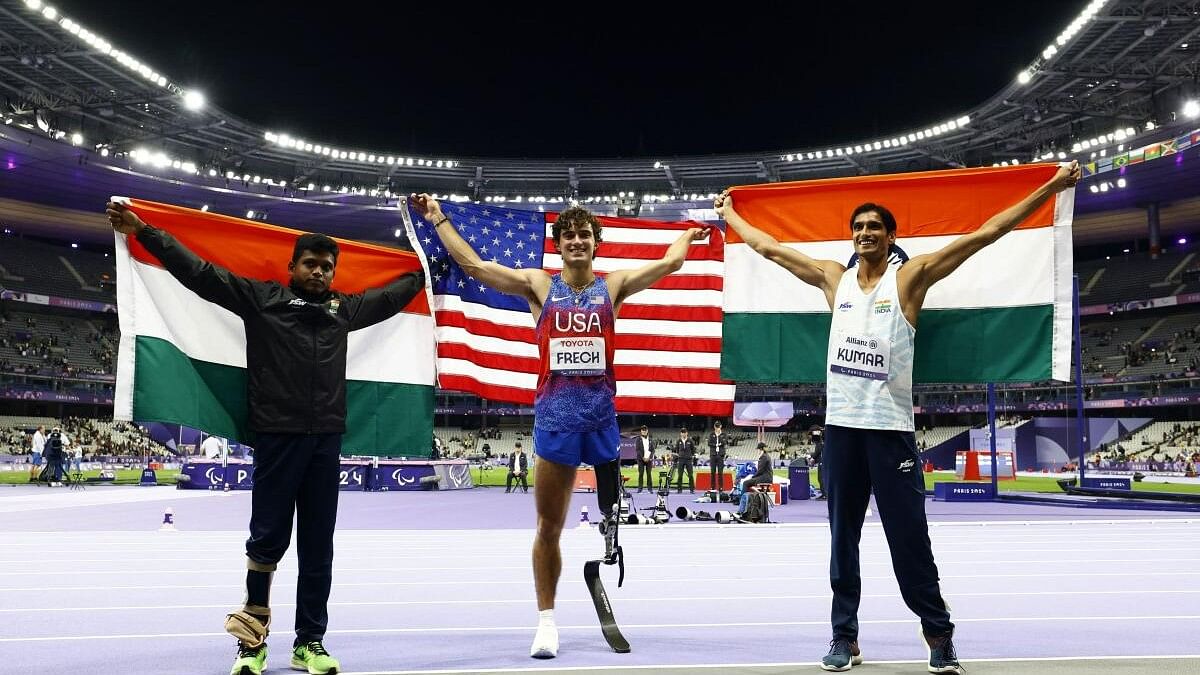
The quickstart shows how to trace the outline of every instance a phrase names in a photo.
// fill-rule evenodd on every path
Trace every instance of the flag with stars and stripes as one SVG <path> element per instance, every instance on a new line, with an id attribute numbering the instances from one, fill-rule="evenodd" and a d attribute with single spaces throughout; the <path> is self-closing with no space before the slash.
<path id="1" fill-rule="evenodd" d="M 693 243 L 682 269 L 623 302 L 617 319 L 614 364 L 617 381 L 616 409 L 620 413 L 731 415 L 735 385 L 720 378 L 724 244 L 722 233 L 715 228 L 707 241 Z M 438 380 L 441 388 L 472 393 L 489 400 L 533 404 L 540 365 L 533 321 L 526 299 L 498 292 L 466 274 L 451 258 L 430 224 L 405 205 L 402 211 L 408 236 L 426 266 L 431 309 L 435 312 Z M 542 269 L 554 275 L 563 265 L 549 232 L 556 214 L 466 203 L 451 203 L 442 205 L 454 226 L 484 259 L 517 269 Z M 632 269 L 664 256 L 669 245 L 694 223 L 601 217 L 603 229 L 594 271 L 601 276 L 618 269 Z"/>

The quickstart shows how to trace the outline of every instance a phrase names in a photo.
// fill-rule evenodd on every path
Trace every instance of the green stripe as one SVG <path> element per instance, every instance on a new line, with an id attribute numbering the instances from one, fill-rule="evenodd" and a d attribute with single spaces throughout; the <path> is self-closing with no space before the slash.
<path id="1" fill-rule="evenodd" d="M 248 428 L 248 419 L 245 369 L 192 359 L 168 341 L 139 335 L 136 339 L 133 414 L 135 420 L 181 424 L 252 445 L 252 434 Z M 434 388 L 429 386 L 351 380 L 347 382 L 347 431 L 343 440 L 343 454 L 424 457 L 430 455 L 433 427 Z"/>
<path id="2" fill-rule="evenodd" d="M 1053 305 L 1037 305 L 1021 307 L 922 311 L 917 331 L 914 382 L 976 383 L 1037 381 L 1051 378 Z M 743 382 L 788 383 L 824 381 L 831 315 L 827 313 L 728 313 L 724 315 L 721 372 L 723 378 Z"/>

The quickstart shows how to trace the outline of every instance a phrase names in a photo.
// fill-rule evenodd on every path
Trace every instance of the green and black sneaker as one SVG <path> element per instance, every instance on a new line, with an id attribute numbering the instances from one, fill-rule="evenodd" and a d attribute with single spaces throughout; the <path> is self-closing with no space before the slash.
<path id="1" fill-rule="evenodd" d="M 291 669 L 305 671 L 311 675 L 333 675 L 339 672 L 340 666 L 339 662 L 328 654 L 320 641 L 310 641 L 294 647 L 291 662 Z"/>
<path id="2" fill-rule="evenodd" d="M 267 645 L 263 643 L 257 647 L 249 647 L 238 641 L 238 656 L 231 670 L 231 675 L 261 675 L 264 671 L 267 654 Z"/>

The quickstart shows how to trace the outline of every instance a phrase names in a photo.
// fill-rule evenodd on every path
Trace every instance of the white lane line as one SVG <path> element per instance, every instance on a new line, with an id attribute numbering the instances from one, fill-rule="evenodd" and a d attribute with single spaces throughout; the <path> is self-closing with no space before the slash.
<path id="1" fill-rule="evenodd" d="M 1033 591 L 978 592 L 959 592 L 947 593 L 951 598 L 982 597 L 1032 597 L 1047 596 L 1052 597 L 1097 595 L 1102 596 L 1164 594 L 1169 595 L 1200 594 L 1200 590 L 1165 590 Z M 193 609 L 228 609 L 232 603 L 216 604 L 189 604 L 65 607 L 0 608 L 0 613 L 76 612 L 188 610 Z M 398 601 L 351 601 L 329 602 L 329 606 L 354 607 L 453 605 L 526 605 L 535 603 L 535 598 L 531 596 L 511 599 L 469 599 Z M 661 602 L 764 601 L 825 600 L 831 597 L 829 592 L 820 594 L 748 596 L 744 595 L 683 597 L 674 596 L 658 597 L 637 597 L 636 602 Z M 556 603 L 592 603 L 591 597 L 557 597 Z M 862 594 L 863 598 L 880 599 L 903 599 L 900 593 Z M 295 607 L 294 603 L 271 603 L 274 608 Z"/>
<path id="2" fill-rule="evenodd" d="M 60 555 L 52 558 L 21 558 L 0 560 L 0 564 L 60 564 L 65 562 L 76 563 L 127 563 L 133 555 L 141 563 L 160 562 L 220 562 L 241 561 L 241 556 L 201 557 L 182 555 L 178 557 L 150 558 L 127 549 L 121 549 L 118 556 L 107 558 L 67 558 Z M 340 561 L 366 559 L 378 561 L 392 559 L 416 562 L 431 562 L 435 556 L 410 555 L 410 551 L 406 549 L 403 553 L 389 553 L 385 551 L 375 553 L 339 552 L 336 557 Z M 956 562 L 942 556 L 963 554 L 976 555 L 989 555 L 1018 552 L 1011 546 L 999 549 L 948 549 L 939 547 L 935 540 L 934 547 L 939 564 Z M 1185 552 L 1200 551 L 1200 547 L 1152 547 L 1132 548 L 1104 546 L 1096 546 L 1097 550 L 1107 553 Z M 528 551 L 495 552 L 495 547 L 488 547 L 485 553 L 469 553 L 472 559 L 491 559 L 528 558 Z M 755 551 L 752 558 L 793 556 L 810 558 L 815 552 L 810 551 Z M 690 550 L 671 544 L 669 558 L 677 559 L 680 554 Z M 1059 553 L 1070 552 L 1086 556 L 1091 552 L 1088 548 L 1076 547 Z M 97 549 L 83 549 L 76 551 L 59 550 L 52 553 L 97 553 Z M 694 549 L 700 553 L 712 553 L 712 544 Z M 864 545 L 861 552 L 887 552 L 886 547 L 868 549 Z M 1085 542 L 1090 543 L 1126 543 L 1129 539 L 1115 539 L 1107 542 Z M 647 550 L 642 553 L 652 557 L 663 553 L 657 550 Z M 440 567 L 437 569 L 476 569 L 479 567 Z M 1033 544 L 1043 546 L 1048 542 L 1011 542 Z M 182 553 L 178 547 L 170 547 L 168 552 Z M 443 556 L 446 549 L 440 548 L 433 551 Z M 828 554 L 828 548 L 822 548 L 815 553 Z M 455 553 L 467 555 L 461 548 L 455 548 Z M 210 546 L 197 548 L 206 552 L 211 550 Z M 1091 557 L 1071 561 L 1092 561 Z M 977 561 L 963 560 L 973 564 Z M 996 543 L 989 539 L 987 543 Z M 43 550 L 39 553 L 52 552 Z"/>
<path id="3" fill-rule="evenodd" d="M 1000 518 L 990 520 L 966 521 L 928 521 L 931 527 L 941 529 L 988 527 L 1000 529 L 1022 527 L 1062 526 L 1065 532 L 1075 534 L 1088 531 L 1076 529 L 1076 526 L 1094 526 L 1096 531 L 1107 531 L 1102 526 L 1137 525 L 1167 525 L 1200 524 L 1200 518 L 1118 518 L 1017 520 Z M 339 537 L 373 539 L 383 536 L 410 537 L 415 535 L 444 538 L 455 542 L 467 538 L 466 533 L 486 534 L 498 538 L 505 538 L 515 532 L 533 532 L 531 527 L 486 530 L 466 528 L 454 529 L 343 529 L 338 532 Z M 724 525 L 697 523 L 635 526 L 638 531 L 665 530 L 676 532 L 698 532 L 715 529 L 731 530 L 746 533 L 764 533 L 770 530 L 828 528 L 828 522 L 822 518 L 821 522 L 803 523 L 776 523 L 756 525 L 749 530 L 743 525 Z M 135 534 L 156 535 L 153 531 L 125 530 L 70 531 L 6 531 L 8 536 L 55 537 L 90 537 L 101 533 L 116 536 Z M 192 534 L 219 537 L 246 537 L 245 530 L 196 530 Z M 883 529 L 879 522 L 868 522 L 863 526 L 867 529 Z"/>
<path id="4" fill-rule="evenodd" d="M 1139 573 L 1135 565 L 1159 565 L 1163 563 L 1200 563 L 1199 558 L 1081 558 L 1058 559 L 1041 558 L 1022 560 L 938 561 L 940 567 L 945 567 L 957 564 L 976 566 L 991 565 L 1008 565 L 1086 563 L 1090 565 L 1103 564 L 1127 564 L 1126 573 Z M 334 573 L 370 573 L 393 574 L 399 572 L 411 572 L 531 570 L 530 564 L 505 566 L 494 565 L 411 567 L 399 565 L 380 567 L 334 567 Z M 86 570 L 75 570 L 71 573 L 76 576 L 139 575 L 166 574 L 212 574 L 212 568 L 194 569 L 166 568 L 162 569 Z M 772 562 L 762 563 L 749 559 L 741 565 L 745 569 L 758 568 L 814 566 L 823 567 L 828 565 L 828 560 Z M 62 571 L 0 571 L 0 577 L 61 576 Z M 675 563 L 676 568 L 708 568 L 718 565 L 717 561 Z M 861 563 L 862 566 L 892 566 L 891 561 L 871 561 Z M 233 572 L 235 568 L 231 568 L 225 572 Z"/>
<path id="5" fill-rule="evenodd" d="M 201 585 L 174 585 L 146 584 L 119 586 L 108 585 L 98 586 L 93 585 L 68 587 L 60 586 L 31 588 L 23 587 L 0 587 L 0 593 L 30 592 L 43 593 L 58 591 L 93 592 L 105 592 L 118 590 L 228 589 L 242 583 L 243 579 L 231 579 L 229 583 Z M 531 577 L 523 580 L 493 579 L 483 580 L 403 581 L 335 582 L 334 587 L 443 586 L 488 585 L 525 585 L 531 583 Z M 728 578 L 699 577 L 683 578 L 638 578 L 637 583 L 663 583 L 690 584 L 727 582 L 744 583 L 747 578 L 741 576 Z M 985 574 L 941 575 L 941 580 L 1015 578 L 1046 578 L 1046 572 L 1030 573 L 991 573 Z M 1200 577 L 1200 570 L 1192 571 L 1168 571 L 1164 572 L 1144 571 L 1137 572 L 1138 577 L 1164 576 L 1182 580 L 1192 577 Z M 786 582 L 807 581 L 828 583 L 828 575 L 797 577 L 756 577 L 757 582 Z M 1070 572 L 1069 578 L 1091 577 L 1127 577 L 1131 574 L 1127 569 L 1113 572 Z M 889 574 L 880 576 L 868 575 L 861 576 L 862 580 L 875 580 L 894 581 L 894 575 Z M 295 584 L 281 578 L 273 584 L 273 588 L 295 587 Z"/>
<path id="6" fill-rule="evenodd" d="M 955 623 L 995 623 L 1018 622 L 1028 623 L 1045 622 L 1166 621 L 1200 621 L 1200 615 L 1154 615 L 1150 616 L 1102 616 L 1026 617 L 954 618 Z M 206 638 L 228 636 L 225 632 L 205 633 L 179 633 L 90 635 L 86 636 L 60 635 L 40 637 L 0 637 L 0 644 L 13 643 L 58 641 L 137 640 L 171 638 Z M 809 626 L 828 627 L 829 622 L 826 618 L 812 621 L 701 623 L 655 624 L 623 624 L 622 628 L 633 630 L 688 629 L 790 627 Z M 357 635 L 472 632 L 476 633 L 497 632 L 529 632 L 530 625 L 517 626 L 386 628 L 350 629 L 332 630 L 326 634 Z M 901 619 L 873 620 L 859 621 L 860 625 L 914 624 L 915 620 L 910 617 Z M 595 624 L 570 626 L 558 626 L 560 631 L 595 631 Z"/>
<path id="7" fill-rule="evenodd" d="M 496 668 L 446 669 L 385 671 L 363 671 L 347 672 L 342 675 L 457 675 L 475 673 L 519 673 L 544 671 L 596 672 L 611 671 L 675 669 L 692 671 L 703 670 L 741 670 L 753 668 L 809 668 L 817 664 L 812 661 L 799 662 L 736 663 L 720 664 L 667 664 L 616 666 L 591 666 Z M 1113 656 L 1018 657 L 987 659 L 962 659 L 962 663 L 982 664 L 997 663 L 1048 662 L 1150 660 L 1200 660 L 1200 655 L 1155 655 L 1143 656 L 1121 655 Z M 868 663 L 892 665 L 925 664 L 924 660 L 872 660 Z"/>
<path id="8" fill-rule="evenodd" d="M 665 664 L 618 666 L 589 666 L 496 668 L 446 669 L 383 671 L 363 671 L 347 672 L 342 675 L 459 675 L 475 673 L 520 673 L 542 671 L 598 672 L 611 671 L 676 669 L 692 671 L 705 670 L 742 670 L 754 668 L 810 668 L 818 663 L 813 661 L 795 662 L 735 663 L 721 664 Z M 1116 656 L 1017 657 L 984 659 L 962 659 L 962 663 L 981 664 L 998 663 L 1049 662 L 1149 660 L 1200 660 L 1200 655 L 1120 655 Z M 872 660 L 868 663 L 892 665 L 925 664 L 924 660 Z"/>

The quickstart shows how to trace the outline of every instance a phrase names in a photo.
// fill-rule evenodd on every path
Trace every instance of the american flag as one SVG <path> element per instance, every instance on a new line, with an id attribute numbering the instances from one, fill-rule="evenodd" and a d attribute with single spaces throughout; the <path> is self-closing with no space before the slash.
<path id="1" fill-rule="evenodd" d="M 707 241 L 693 242 L 681 270 L 628 299 L 621 307 L 615 326 L 616 410 L 621 413 L 731 415 L 735 385 L 720 378 L 724 244 L 722 233 L 714 227 Z M 533 404 L 539 365 L 532 315 L 525 299 L 501 293 L 468 276 L 450 257 L 430 224 L 405 205 L 402 211 L 409 238 L 423 261 L 430 284 L 430 305 L 434 312 L 439 387 L 468 392 L 490 400 Z M 557 214 L 464 203 L 442 205 L 454 226 L 483 258 L 516 269 L 540 268 L 554 275 L 563 264 L 549 232 Z M 641 266 L 664 256 L 669 245 L 694 223 L 602 217 L 602 242 L 592 268 L 598 275 Z"/>

